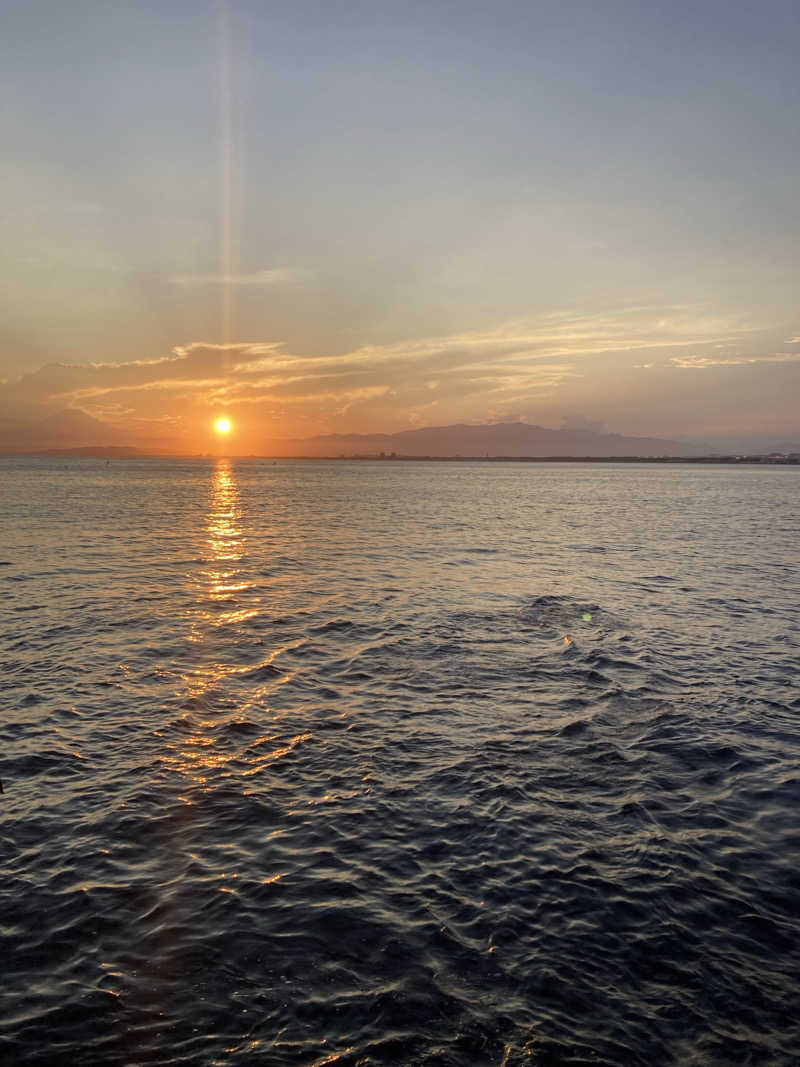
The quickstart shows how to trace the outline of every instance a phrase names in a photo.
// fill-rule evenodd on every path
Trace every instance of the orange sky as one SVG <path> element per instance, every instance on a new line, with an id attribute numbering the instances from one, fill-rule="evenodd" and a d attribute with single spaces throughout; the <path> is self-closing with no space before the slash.
<path id="1" fill-rule="evenodd" d="M 167 5 L 51 5 L 45 21 L 35 5 L 13 5 L 0 44 L 7 98 L 0 177 L 7 209 L 0 222 L 0 447 L 35 438 L 43 419 L 60 419 L 66 443 L 92 436 L 88 415 L 109 425 L 93 432 L 126 443 L 193 451 L 214 450 L 213 418 L 231 416 L 230 450 L 258 453 L 271 439 L 334 432 L 394 431 L 421 425 L 521 419 L 553 427 L 572 416 L 625 433 L 709 439 L 800 436 L 800 324 L 796 303 L 800 82 L 792 76 L 800 38 L 796 4 L 704 6 L 579 4 L 580 19 L 568 5 L 460 4 L 457 19 L 447 5 L 348 5 L 335 12 L 310 0 L 267 6 L 236 0 L 207 5 L 181 1 Z"/>

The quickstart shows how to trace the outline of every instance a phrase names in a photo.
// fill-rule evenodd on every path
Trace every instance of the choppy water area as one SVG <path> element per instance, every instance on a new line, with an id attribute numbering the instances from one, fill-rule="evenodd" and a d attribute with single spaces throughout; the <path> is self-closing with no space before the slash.
<path id="1" fill-rule="evenodd" d="M 355 1065 L 796 1064 L 800 1050 L 800 878 L 798 697 L 800 474 L 794 469 L 512 464 L 123 461 L 0 459 L 1 779 L 2 826 L 0 1056 L 10 1063 Z"/>

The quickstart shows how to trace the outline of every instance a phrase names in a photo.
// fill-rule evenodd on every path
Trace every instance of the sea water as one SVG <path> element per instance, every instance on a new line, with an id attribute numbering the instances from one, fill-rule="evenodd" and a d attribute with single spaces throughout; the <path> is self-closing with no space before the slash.
<path id="1" fill-rule="evenodd" d="M 2 825 L 0 1055 L 7 1063 L 352 1065 L 793 1064 L 800 1058 L 800 879 L 798 695 L 800 471 L 790 468 L 679 465 L 44 459 L 0 459 L 0 764 Z"/>

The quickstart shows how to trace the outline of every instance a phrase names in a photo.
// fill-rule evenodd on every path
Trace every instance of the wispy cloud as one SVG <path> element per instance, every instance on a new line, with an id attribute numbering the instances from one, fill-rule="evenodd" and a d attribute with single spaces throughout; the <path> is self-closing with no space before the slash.
<path id="1" fill-rule="evenodd" d="M 800 362 L 800 352 L 796 353 L 776 353 L 771 355 L 755 356 L 732 356 L 725 358 L 716 356 L 686 355 L 671 357 L 669 361 L 672 365 L 680 369 L 705 369 L 713 367 L 744 366 L 759 364 L 768 364 Z"/>
<path id="2" fill-rule="evenodd" d="M 732 363 L 800 359 L 786 354 L 754 359 L 732 355 L 728 345 L 740 342 L 746 333 L 741 324 L 726 323 L 695 308 L 634 308 L 592 316 L 562 313 L 508 323 L 487 330 L 459 332 L 382 345 L 368 344 L 340 354 L 301 355 L 276 340 L 261 340 L 224 344 L 196 341 L 175 347 L 168 355 L 119 363 L 52 363 L 0 387 L 0 405 L 5 409 L 75 407 L 105 419 L 111 414 L 125 422 L 178 418 L 207 422 L 210 410 L 223 406 L 257 426 L 279 435 L 281 426 L 308 426 L 313 432 L 378 426 L 389 429 L 411 422 L 483 419 L 491 412 L 500 417 L 539 412 L 584 381 L 588 391 L 595 375 L 633 373 L 637 353 L 651 364 L 655 355 L 665 366 L 701 368 Z"/>

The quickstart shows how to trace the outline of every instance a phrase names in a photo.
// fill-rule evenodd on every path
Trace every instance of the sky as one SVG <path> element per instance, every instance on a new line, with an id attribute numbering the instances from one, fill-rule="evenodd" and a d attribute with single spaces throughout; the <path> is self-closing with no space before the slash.
<path id="1" fill-rule="evenodd" d="M 546 426 L 603 425 L 617 432 L 724 442 L 800 441 L 800 203 L 800 74 L 800 3 L 771 1 L 487 2 L 197 0 L 4 0 L 0 6 L 0 190 L 0 425 L 20 426 L 72 408 L 113 425 L 128 441 L 203 450 L 218 415 L 232 419 L 237 449 L 256 452 L 266 439 L 336 432 L 391 432 L 424 425 L 521 420 Z"/>

